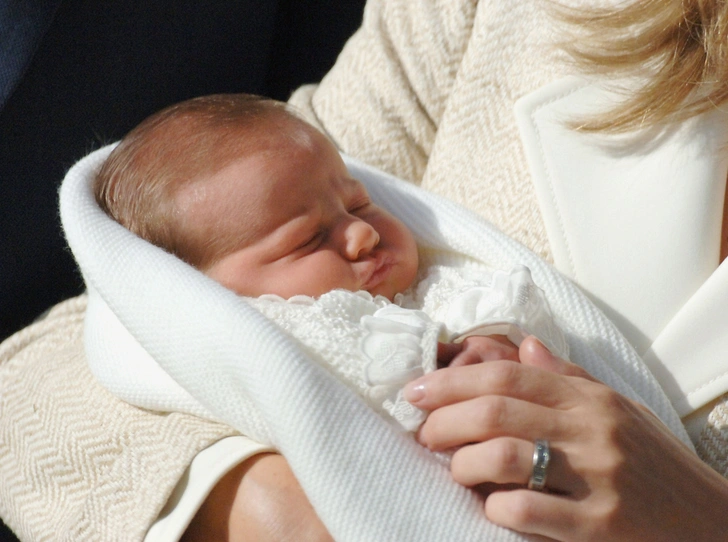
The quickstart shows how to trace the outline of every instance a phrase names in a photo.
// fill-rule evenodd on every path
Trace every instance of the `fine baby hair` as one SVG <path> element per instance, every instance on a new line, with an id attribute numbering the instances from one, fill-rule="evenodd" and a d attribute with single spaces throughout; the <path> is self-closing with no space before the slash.
<path id="1" fill-rule="evenodd" d="M 275 131 L 280 135 L 291 122 L 304 124 L 287 104 L 250 94 L 222 94 L 194 98 L 168 107 L 150 116 L 127 134 L 106 160 L 95 179 L 93 189 L 98 204 L 108 215 L 134 233 L 196 267 L 206 266 L 214 256 L 225 251 L 234 240 L 222 235 L 207 238 L 202 242 L 192 242 L 175 198 L 182 189 L 210 175 L 230 162 L 257 148 L 257 142 L 266 131 Z"/>

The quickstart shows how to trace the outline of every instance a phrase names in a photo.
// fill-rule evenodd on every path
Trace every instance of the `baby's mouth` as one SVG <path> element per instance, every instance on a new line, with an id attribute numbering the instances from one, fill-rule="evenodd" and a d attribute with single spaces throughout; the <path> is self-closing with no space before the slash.
<path id="1" fill-rule="evenodd" d="M 393 263 L 390 258 L 385 257 L 381 257 L 376 259 L 376 262 L 367 278 L 366 276 L 360 289 L 370 292 L 384 281 L 387 277 L 392 269 Z"/>

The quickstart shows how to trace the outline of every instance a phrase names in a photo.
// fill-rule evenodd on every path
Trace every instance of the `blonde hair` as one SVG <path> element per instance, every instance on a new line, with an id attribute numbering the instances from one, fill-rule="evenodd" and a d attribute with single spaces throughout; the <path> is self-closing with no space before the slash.
<path id="1" fill-rule="evenodd" d="M 620 132 L 658 124 L 664 121 L 683 120 L 722 105 L 728 98 L 728 3 L 724 0 L 639 0 L 622 3 L 614 8 L 572 8 L 556 5 L 558 16 L 572 25 L 572 41 L 564 47 L 587 73 L 615 76 L 635 77 L 641 82 L 637 91 L 629 91 L 629 97 L 613 110 L 579 124 L 580 129 L 592 131 L 602 130 Z"/>
<path id="2" fill-rule="evenodd" d="M 208 265 L 234 242 L 223 235 L 205 240 L 203 246 L 196 245 L 188 234 L 185 221 L 176 203 L 176 195 L 186 186 L 218 171 L 233 160 L 255 151 L 257 140 L 267 132 L 282 128 L 276 119 L 299 119 L 286 104 L 258 96 L 243 94 L 230 94 L 199 97 L 173 105 L 149 117 L 130 132 L 111 153 L 95 178 L 94 192 L 97 203 L 112 218 L 139 236 L 179 257 L 197 268 Z"/>

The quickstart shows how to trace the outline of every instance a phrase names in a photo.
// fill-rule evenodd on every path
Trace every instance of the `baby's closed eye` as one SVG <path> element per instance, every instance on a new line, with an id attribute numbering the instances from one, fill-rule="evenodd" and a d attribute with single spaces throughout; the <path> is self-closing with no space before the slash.
<path id="1" fill-rule="evenodd" d="M 371 205 L 371 201 L 368 196 L 358 199 L 347 207 L 347 212 L 350 214 L 356 214 L 357 212 L 365 210 L 369 206 Z"/>
<path id="2" fill-rule="evenodd" d="M 310 252 L 316 249 L 322 242 L 325 236 L 325 232 L 322 230 L 317 230 L 309 236 L 303 239 L 305 240 L 299 244 L 293 252 Z"/>

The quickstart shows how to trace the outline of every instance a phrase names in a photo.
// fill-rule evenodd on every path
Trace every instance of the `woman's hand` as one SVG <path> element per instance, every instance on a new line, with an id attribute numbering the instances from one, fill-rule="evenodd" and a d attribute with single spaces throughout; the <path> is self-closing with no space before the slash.
<path id="1" fill-rule="evenodd" d="M 699 460 L 650 412 L 590 377 L 581 368 L 552 356 L 535 338 L 527 338 L 519 348 L 521 363 L 498 361 L 439 370 L 409 384 L 404 395 L 416 406 L 432 411 L 417 435 L 421 443 L 434 451 L 457 447 L 451 466 L 454 479 L 465 486 L 503 484 L 485 498 L 485 513 L 492 522 L 526 533 L 538 534 L 562 541 L 728 540 L 728 482 Z M 548 439 L 552 451 L 544 493 L 525 489 L 532 471 L 535 439 Z"/>
<path id="2" fill-rule="evenodd" d="M 189 541 L 197 540 L 275 542 L 293 541 L 314 542 L 333 542 L 331 537 L 313 509 L 285 459 L 277 454 L 260 454 L 249 459 L 229 472 L 214 488 L 188 528 L 182 540 Z"/>

